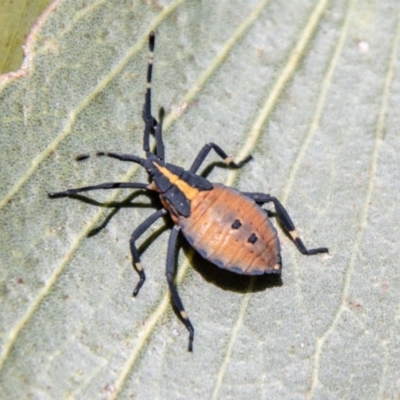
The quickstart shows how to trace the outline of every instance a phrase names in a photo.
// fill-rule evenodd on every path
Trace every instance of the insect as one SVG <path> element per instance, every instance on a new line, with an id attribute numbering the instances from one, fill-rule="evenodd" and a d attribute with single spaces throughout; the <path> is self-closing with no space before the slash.
<path id="1" fill-rule="evenodd" d="M 278 199 L 268 194 L 244 192 L 216 183 L 212 183 L 196 173 L 212 149 L 232 168 L 240 168 L 251 159 L 251 155 L 236 164 L 223 149 L 214 143 L 204 145 L 188 170 L 165 162 L 164 148 L 162 134 L 163 108 L 158 122 L 151 112 L 151 87 L 155 40 L 153 31 L 149 36 L 150 57 L 147 69 L 147 84 L 142 115 L 144 123 L 143 149 L 145 153 L 145 158 L 133 155 L 99 151 L 95 156 L 104 156 L 139 164 L 146 169 L 151 178 L 151 183 L 114 182 L 49 193 L 50 198 L 68 197 L 78 193 L 104 189 L 119 189 L 123 188 L 147 190 L 158 193 L 163 207 L 152 214 L 134 230 L 130 239 L 130 247 L 134 266 L 139 276 L 139 280 L 133 292 L 133 297 L 138 294 L 145 281 L 145 274 L 136 245 L 138 239 L 158 219 L 169 214 L 174 224 L 169 237 L 166 262 L 166 276 L 173 303 L 181 315 L 183 323 L 189 332 L 188 352 L 193 350 L 194 329 L 182 302 L 174 281 L 176 244 L 179 233 L 183 234 L 189 243 L 201 256 L 220 268 L 246 275 L 280 274 L 282 268 L 279 242 L 276 231 L 267 214 L 261 207 L 264 203 L 273 203 L 277 216 L 301 253 L 308 255 L 328 252 L 328 248 L 307 249 L 300 238 L 290 217 Z M 155 136 L 155 152 L 150 151 L 150 135 Z M 89 155 L 81 155 L 75 158 L 79 161 L 89 158 Z"/>

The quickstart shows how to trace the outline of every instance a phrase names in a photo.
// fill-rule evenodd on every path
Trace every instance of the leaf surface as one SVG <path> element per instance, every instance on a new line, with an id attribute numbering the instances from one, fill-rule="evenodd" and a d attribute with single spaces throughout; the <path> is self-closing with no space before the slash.
<path id="1" fill-rule="evenodd" d="M 397 1 L 301 1 L 290 3 L 270 0 L 217 2 L 165 1 L 154 2 L 78 1 L 53 1 L 29 37 L 23 70 L 0 78 L 1 183 L 0 187 L 1 301 L 0 385 L 3 398 L 273 398 L 399 398 L 400 279 L 398 238 L 400 190 L 398 119 L 400 11 Z M 165 276 L 165 261 L 170 221 L 158 221 L 139 241 L 147 280 L 136 300 L 130 297 L 138 278 L 132 267 L 128 241 L 133 230 L 154 211 L 157 200 L 139 191 L 97 191 L 75 199 L 48 199 L 47 192 L 113 181 L 147 182 L 146 173 L 134 165 L 100 157 L 77 163 L 73 158 L 80 154 L 101 150 L 142 155 L 142 107 L 144 99 L 148 33 L 156 31 L 153 112 L 163 105 L 166 110 L 164 137 L 167 161 L 188 168 L 203 144 L 214 141 L 239 160 L 250 153 L 255 158 L 239 170 L 204 168 L 209 179 L 247 191 L 270 193 L 283 201 L 307 247 L 329 246 L 330 255 L 302 256 L 278 225 L 284 267 L 281 281 L 267 277 L 255 279 L 229 274 L 202 260 L 182 239 L 177 264 L 178 289 L 196 331 L 193 355 L 187 352 L 187 332 L 171 308 Z M 219 161 L 214 153 L 206 161 Z"/>

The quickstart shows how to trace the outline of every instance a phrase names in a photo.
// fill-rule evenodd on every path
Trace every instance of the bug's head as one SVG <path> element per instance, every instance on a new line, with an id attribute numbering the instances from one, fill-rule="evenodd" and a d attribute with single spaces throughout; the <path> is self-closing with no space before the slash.
<path id="1" fill-rule="evenodd" d="M 163 193 L 171 187 L 171 182 L 167 175 L 172 165 L 168 165 L 169 168 L 166 168 L 164 162 L 158 158 L 158 156 L 148 151 L 146 159 L 141 159 L 140 163 L 146 170 L 149 175 L 150 175 L 151 179 L 158 191 L 163 192 Z M 174 168 L 179 168 L 178 166 Z"/>
<path id="2" fill-rule="evenodd" d="M 146 153 L 146 157 L 145 159 L 141 159 L 140 162 L 141 166 L 145 168 L 148 174 L 154 179 L 154 176 L 157 174 L 158 170 L 155 164 L 159 165 L 163 165 L 164 164 L 156 155 L 149 151 L 149 152 Z"/>

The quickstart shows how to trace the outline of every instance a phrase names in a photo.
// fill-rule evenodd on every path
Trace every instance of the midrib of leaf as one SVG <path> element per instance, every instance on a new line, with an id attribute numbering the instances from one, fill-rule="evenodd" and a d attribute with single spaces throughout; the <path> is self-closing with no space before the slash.
<path id="1" fill-rule="evenodd" d="M 346 308 L 346 301 L 348 294 L 355 263 L 359 252 L 360 244 L 362 240 L 367 221 L 370 205 L 374 188 L 374 184 L 380 147 L 383 139 L 390 85 L 393 79 L 395 63 L 397 58 L 400 35 L 400 8 L 399 6 L 396 30 L 393 43 L 383 87 L 382 96 L 375 132 L 375 141 L 371 156 L 367 189 L 359 220 L 358 227 L 349 262 L 344 279 L 344 286 L 340 304 L 337 311 L 334 316 L 331 324 L 323 335 L 317 340 L 314 361 L 312 378 L 307 398 L 312 398 L 316 387 L 319 381 L 318 375 L 320 359 L 325 342 L 337 325 L 343 312 Z"/>

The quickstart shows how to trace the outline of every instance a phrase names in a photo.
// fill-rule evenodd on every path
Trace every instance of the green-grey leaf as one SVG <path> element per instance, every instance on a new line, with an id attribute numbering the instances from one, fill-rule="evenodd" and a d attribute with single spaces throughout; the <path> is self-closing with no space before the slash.
<path id="1" fill-rule="evenodd" d="M 53 1 L 30 36 L 23 70 L 0 78 L 1 183 L 0 187 L 1 303 L 0 398 L 27 398 L 236 398 L 316 398 L 398 398 L 400 394 L 400 280 L 398 234 L 400 186 L 398 118 L 400 7 L 394 0 L 366 2 L 321 0 L 290 2 L 271 0 L 218 2 L 181 0 L 152 2 L 83 1 Z M 193 355 L 187 352 L 188 333 L 171 308 L 165 276 L 165 260 L 168 232 L 160 221 L 139 241 L 147 280 L 136 300 L 130 298 L 138 277 L 132 267 L 129 245 L 130 233 L 153 211 L 151 200 L 139 191 L 93 192 L 84 199 L 48 199 L 47 192 L 111 181 L 148 182 L 145 172 L 133 165 L 96 157 L 80 163 L 73 160 L 76 155 L 101 149 L 142 155 L 142 107 L 144 99 L 148 34 L 153 29 L 156 33 L 153 110 L 166 107 L 165 140 L 168 161 L 187 168 L 203 144 L 214 140 L 238 160 L 251 153 L 255 159 L 237 172 L 213 167 L 208 178 L 243 190 L 271 193 L 284 201 L 307 247 L 329 246 L 330 255 L 302 256 L 280 228 L 283 264 L 282 282 L 226 275 L 200 258 L 182 240 L 176 279 L 183 302 L 196 329 Z"/>
<path id="2" fill-rule="evenodd" d="M 9 72 L 19 68 L 21 64 L 23 56 L 23 43 L 32 26 L 38 17 L 50 2 L 50 0 L 37 0 L 33 1 L 27 0 L 2 0 L 0 6 L 0 73 Z"/>

